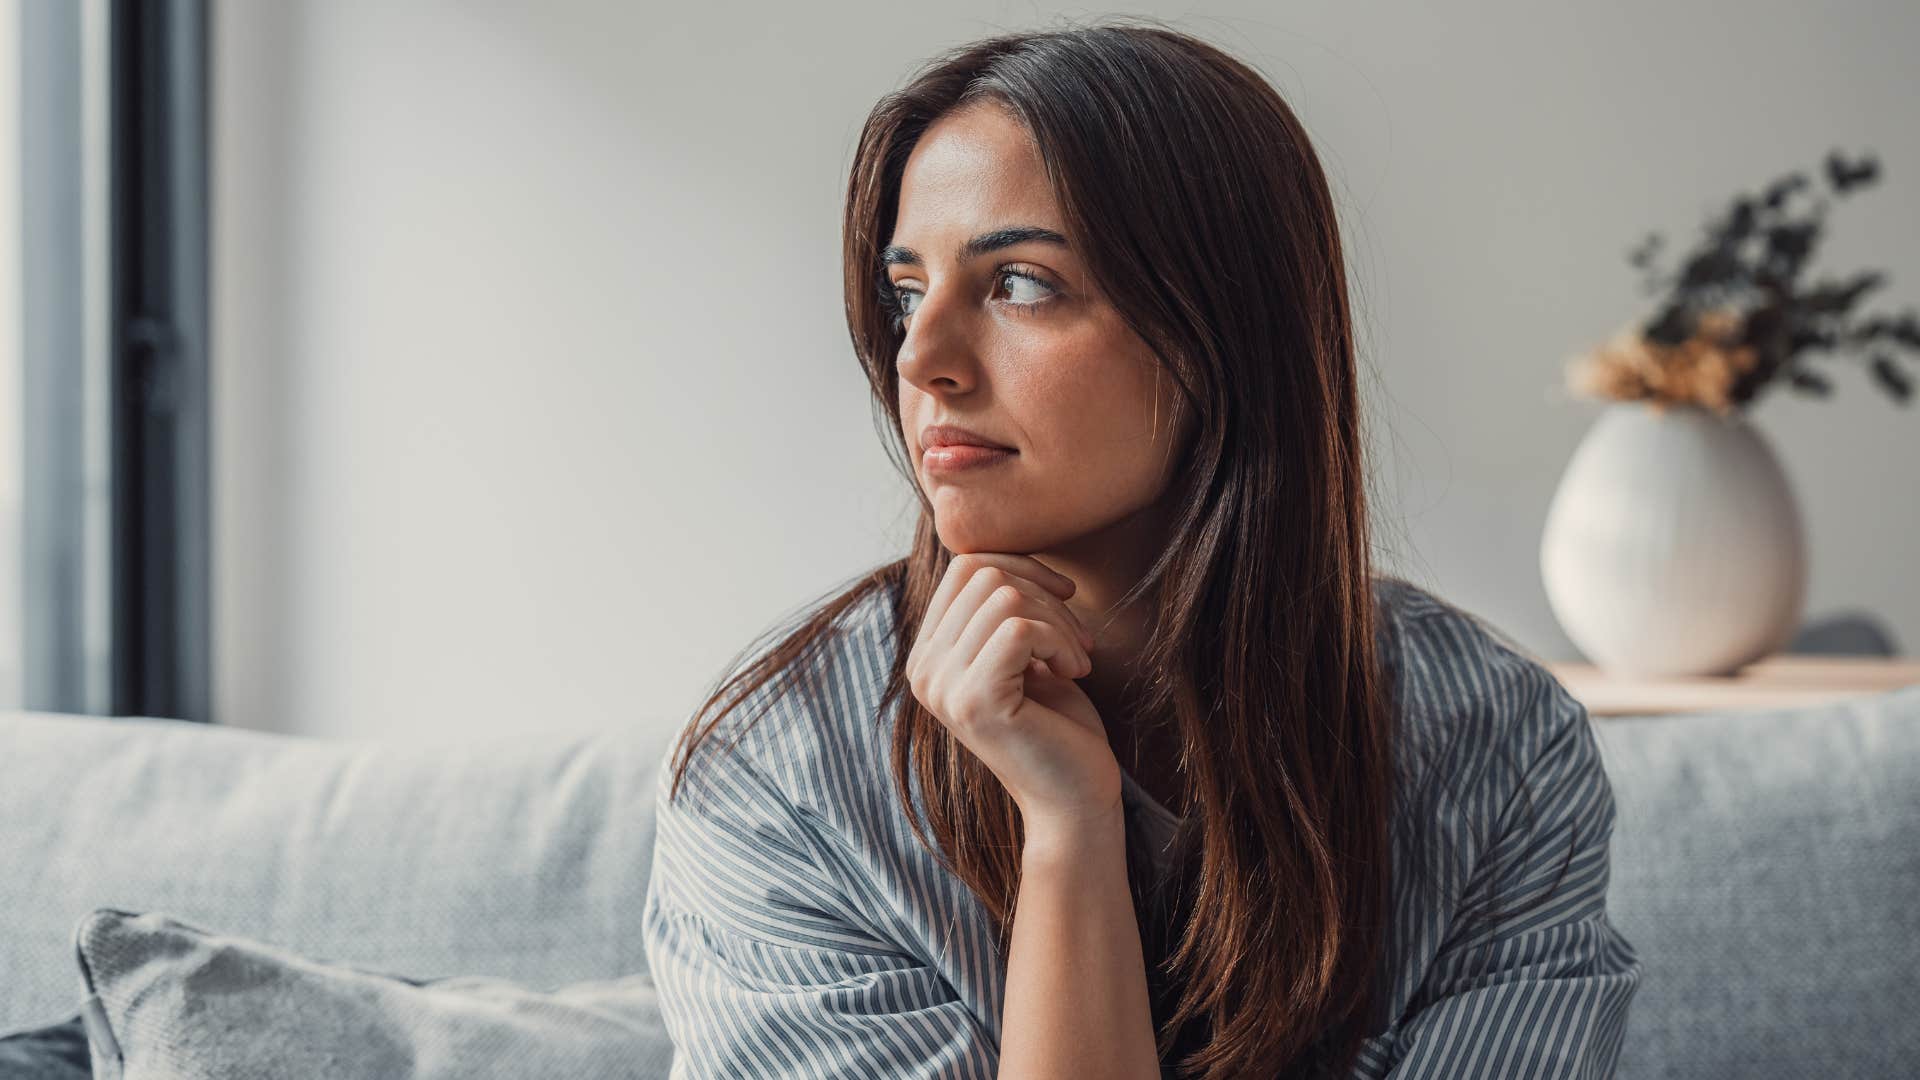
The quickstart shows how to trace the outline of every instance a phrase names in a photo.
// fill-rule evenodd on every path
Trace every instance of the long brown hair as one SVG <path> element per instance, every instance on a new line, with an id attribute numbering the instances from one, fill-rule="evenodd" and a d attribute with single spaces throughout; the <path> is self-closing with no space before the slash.
<path id="1" fill-rule="evenodd" d="M 879 254 L 891 236 L 906 159 L 928 125 L 952 108 L 988 99 L 1010 110 L 1035 138 L 1076 251 L 1103 292 L 1143 340 L 1198 421 L 1168 494 L 1174 538 L 1121 603 L 1149 597 L 1151 634 L 1132 680 L 1143 689 L 1141 717 L 1168 717 L 1189 811 L 1176 842 L 1175 872 L 1154 888 L 1137 847 L 1128 854 L 1162 1060 L 1184 1052 L 1182 1074 L 1214 1077 L 1343 1073 L 1366 1036 L 1385 1027 L 1381 966 L 1390 905 L 1390 816 L 1395 809 L 1394 704 L 1377 642 L 1362 426 L 1345 266 L 1328 183 L 1301 123 L 1261 75 L 1215 47 L 1146 19 L 989 37 L 942 53 L 874 107 L 859 138 L 844 206 L 844 291 L 851 341 L 889 426 L 883 441 L 922 504 L 911 552 L 810 608 L 806 618 L 706 698 L 672 775 L 675 792 L 694 748 L 732 709 L 776 675 L 797 673 L 862 598 L 883 589 L 898 643 L 877 723 L 892 709 L 892 781 L 917 838 L 981 900 L 1007 949 L 1020 876 L 1021 818 L 1005 788 L 906 688 L 906 648 L 953 556 L 941 543 L 900 426 L 893 296 Z M 917 780 L 927 821 L 912 813 Z"/>

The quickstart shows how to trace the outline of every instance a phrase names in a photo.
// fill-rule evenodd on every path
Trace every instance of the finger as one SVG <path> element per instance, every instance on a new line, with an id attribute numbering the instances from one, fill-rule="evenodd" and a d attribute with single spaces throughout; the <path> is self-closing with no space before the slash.
<path id="1" fill-rule="evenodd" d="M 1015 574 L 1037 582 L 1062 599 L 1070 598 L 1077 590 L 1077 584 L 1074 580 L 1050 567 L 1031 555 L 1011 553 L 982 553 L 995 560 L 994 564 Z"/>
<path id="2" fill-rule="evenodd" d="M 1032 663 L 1029 670 L 1042 677 L 1063 680 L 1072 680 L 1076 678 L 1074 672 L 1080 669 L 1069 668 L 1065 670 L 1057 670 L 1048 662 L 1035 659 Z M 1066 661 L 1057 661 L 1065 669 Z"/>
<path id="3" fill-rule="evenodd" d="M 989 567 L 976 574 L 974 580 L 949 610 L 948 623 L 957 623 L 963 612 L 971 612 L 950 641 L 941 645 L 964 664 L 971 664 L 997 623 L 1013 617 L 1033 618 L 1058 627 L 1064 637 L 1072 643 L 1077 657 L 1070 665 L 1061 665 L 1058 670 L 1075 672 L 1070 677 L 1081 677 L 1091 668 L 1090 643 L 1080 637 L 1070 614 L 1058 601 L 1029 580 Z"/>
<path id="4" fill-rule="evenodd" d="M 976 564 L 969 572 L 984 566 L 995 566 L 1014 574 L 1035 581 L 1063 599 L 1070 598 L 1077 590 L 1077 584 L 1070 578 L 1050 568 L 1031 555 L 999 552 L 975 552 L 956 556 L 956 560 L 968 560 Z"/>
<path id="5" fill-rule="evenodd" d="M 1079 616 L 1060 598 L 1028 579 L 1015 575 L 1007 575 L 1007 583 L 1015 585 L 1026 595 L 1055 615 L 1083 650 L 1090 649 L 1094 643 L 1093 636 Z"/>
<path id="6" fill-rule="evenodd" d="M 1042 586 L 1042 593 L 1028 590 L 1030 594 L 1042 599 L 1072 622 L 1084 645 L 1090 648 L 1094 641 L 1092 633 L 1078 613 L 1064 602 L 1077 593 L 1077 583 L 1071 578 L 1054 570 L 1030 555 L 1010 555 L 1005 562 L 997 563 L 1016 577 Z"/>
<path id="7" fill-rule="evenodd" d="M 1029 661 L 1025 670 L 1026 676 L 1037 679 L 1062 679 L 1067 677 L 1053 670 L 1045 661 L 1036 658 Z"/>
<path id="8" fill-rule="evenodd" d="M 943 655 L 949 652 L 985 596 L 995 586 L 997 575 L 976 573 L 972 561 L 962 562 L 958 558 L 950 566 L 936 593 L 935 601 L 929 603 L 929 615 L 923 621 L 919 645 L 928 652 Z"/>
<path id="9" fill-rule="evenodd" d="M 952 560 L 922 616 L 913 649 L 917 651 L 941 638 L 941 628 L 954 600 L 967 584 L 977 564 L 970 555 L 961 555 Z"/>
<path id="10" fill-rule="evenodd" d="M 1050 623 L 1016 617 L 998 623 L 970 666 L 977 675 L 992 680 L 1016 675 L 1025 676 L 1034 660 L 1044 661 L 1047 669 L 1062 678 L 1070 677 L 1065 672 L 1078 662 L 1073 644 L 1059 627 Z"/>
<path id="11" fill-rule="evenodd" d="M 1031 581 L 1015 577 L 1012 582 L 1033 603 L 1037 603 L 1060 627 L 1068 639 L 1075 645 L 1084 669 L 1090 670 L 1091 664 L 1090 650 L 1094 644 L 1094 639 L 1076 614 L 1064 602 L 1051 593 L 1036 588 Z M 1070 677 L 1079 677 L 1087 672 L 1081 668 L 1074 668 L 1081 674 Z"/>
<path id="12" fill-rule="evenodd" d="M 964 667 L 978 650 L 978 641 L 963 654 L 959 650 L 960 644 L 979 611 L 997 589 L 1013 583 L 1013 578 L 992 567 L 982 567 L 961 582 L 957 593 L 947 606 L 938 625 L 927 636 L 927 649 L 932 653 L 951 658 Z"/>
<path id="13" fill-rule="evenodd" d="M 1085 646 L 1091 648 L 1092 638 L 1077 616 L 1042 583 L 1026 575 L 1030 572 L 1047 575 L 1064 583 L 1069 596 L 1075 587 L 1071 580 L 1049 569 L 1031 557 L 998 553 L 966 553 L 955 557 L 922 618 L 913 649 L 949 649 L 957 641 L 992 588 L 1005 584 L 1029 583 L 1024 591 L 1053 601 L 1060 614 L 1078 627 L 1077 634 L 1085 634 Z"/>
<path id="14" fill-rule="evenodd" d="M 974 553 L 962 558 L 985 560 L 972 572 L 975 577 L 985 573 L 1023 586 L 1023 590 L 1057 612 L 1071 626 L 1084 647 L 1091 648 L 1094 642 L 1093 635 L 1079 615 L 1067 606 L 1064 598 L 1078 590 L 1073 580 L 1051 570 L 1029 556 L 1010 556 L 1002 559 L 995 553 Z M 1033 573 L 1048 575 L 1066 584 L 1064 592 L 1050 587 L 1048 581 L 1037 579 Z"/>
<path id="15" fill-rule="evenodd" d="M 977 663 L 981 650 L 1004 623 L 1015 621 L 1033 622 L 1044 628 L 1044 641 L 1037 641 L 1033 655 L 1048 662 L 1051 669 L 1065 677 L 1084 677 L 1091 669 L 1090 657 L 1071 629 L 1057 614 L 1023 591 L 1017 581 L 993 585 L 988 595 L 978 606 L 972 619 L 950 647 L 950 654 L 968 668 Z"/>

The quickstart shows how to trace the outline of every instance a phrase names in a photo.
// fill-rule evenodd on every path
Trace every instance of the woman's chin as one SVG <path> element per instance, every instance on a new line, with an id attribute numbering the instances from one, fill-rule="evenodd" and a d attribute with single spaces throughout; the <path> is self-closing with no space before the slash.
<path id="1" fill-rule="evenodd" d="M 956 555 L 971 553 L 1030 553 L 1048 549 L 1054 538 L 1051 534 L 1025 527 L 982 527 L 955 524 L 943 517 L 935 527 L 944 547 Z"/>

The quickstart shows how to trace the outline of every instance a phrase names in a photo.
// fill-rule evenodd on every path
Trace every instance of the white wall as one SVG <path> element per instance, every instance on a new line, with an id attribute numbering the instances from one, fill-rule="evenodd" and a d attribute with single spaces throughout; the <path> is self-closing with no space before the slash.
<path id="1" fill-rule="evenodd" d="M 680 721 L 722 662 L 776 616 L 906 548 L 912 497 L 884 457 L 840 310 L 837 215 L 847 166 L 865 110 L 936 49 L 1073 9 L 1027 4 L 947 5 L 947 14 L 901 4 L 308 3 L 216 7 L 217 719 L 234 725 L 323 734 L 417 734 Z M 1242 3 L 1140 7 L 1224 45 L 1268 72 L 1308 125 L 1336 179 L 1372 378 L 1382 540 L 1389 565 L 1491 618 L 1548 656 L 1573 657 L 1538 583 L 1538 534 L 1561 467 L 1598 407 L 1560 395 L 1560 363 L 1645 308 L 1624 252 L 1650 228 L 1681 245 L 1731 196 L 1841 149 L 1879 153 L 1883 182 L 1837 207 L 1818 268 L 1890 270 L 1883 307 L 1920 303 L 1920 139 L 1906 54 L 1920 35 L 1920 9 L 1891 3 L 1674 5 L 1379 5 Z M 1774 399 L 1754 415 L 1778 447 L 1808 512 L 1813 553 L 1811 613 L 1866 605 L 1920 650 L 1920 575 L 1915 572 L 1920 409 L 1901 410 L 1848 370 L 1833 401 Z"/>

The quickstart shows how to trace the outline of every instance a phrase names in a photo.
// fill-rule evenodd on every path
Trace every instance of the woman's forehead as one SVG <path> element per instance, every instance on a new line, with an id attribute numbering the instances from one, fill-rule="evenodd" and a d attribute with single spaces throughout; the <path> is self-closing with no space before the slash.
<path id="1" fill-rule="evenodd" d="M 967 227 L 988 225 L 990 221 L 1036 221 L 1056 217 L 1055 202 L 1042 159 L 1025 128 L 998 109 L 973 108 L 941 118 L 921 136 L 910 156 L 902 177 L 899 217 L 902 224 L 923 220 L 947 224 L 971 214 Z"/>

